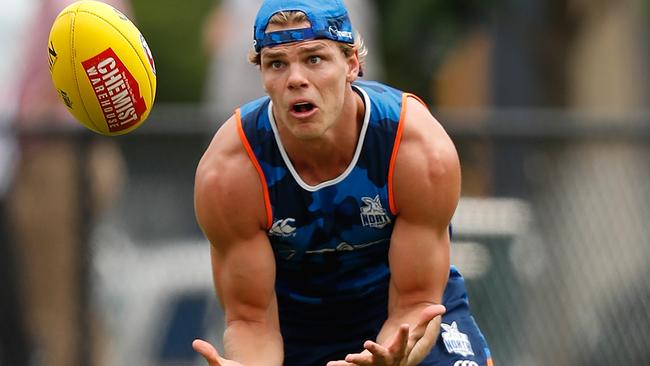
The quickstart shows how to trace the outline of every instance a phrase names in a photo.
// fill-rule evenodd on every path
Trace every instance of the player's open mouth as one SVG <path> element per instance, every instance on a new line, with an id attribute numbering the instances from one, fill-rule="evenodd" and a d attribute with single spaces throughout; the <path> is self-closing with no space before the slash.
<path id="1" fill-rule="evenodd" d="M 304 120 L 310 118 L 318 111 L 318 107 L 314 104 L 310 102 L 306 101 L 299 101 L 292 104 L 290 108 L 290 114 L 295 118 Z"/>
<path id="2" fill-rule="evenodd" d="M 299 102 L 301 103 L 297 103 L 292 106 L 292 111 L 296 112 L 297 113 L 306 113 L 310 112 L 314 109 L 314 105 L 308 102 Z"/>

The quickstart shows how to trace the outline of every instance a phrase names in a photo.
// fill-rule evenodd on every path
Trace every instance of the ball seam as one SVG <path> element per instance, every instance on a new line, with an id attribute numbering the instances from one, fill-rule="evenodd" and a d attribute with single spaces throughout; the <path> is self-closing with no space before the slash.
<path id="1" fill-rule="evenodd" d="M 78 7 L 73 13 L 72 11 L 73 16 L 71 22 L 71 32 L 70 42 L 71 56 L 70 61 L 71 59 L 73 73 L 74 83 L 77 89 L 77 92 L 80 97 L 79 99 L 84 111 L 90 122 L 97 132 L 102 130 L 98 128 L 93 119 L 90 115 L 83 99 L 79 82 L 77 75 L 76 55 L 75 42 L 75 27 L 76 19 L 78 12 Z"/>

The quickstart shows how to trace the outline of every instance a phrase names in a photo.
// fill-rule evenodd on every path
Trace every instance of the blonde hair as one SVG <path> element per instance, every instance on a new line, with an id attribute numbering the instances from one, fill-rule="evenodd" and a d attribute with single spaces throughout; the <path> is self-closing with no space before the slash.
<path id="1" fill-rule="evenodd" d="M 345 57 L 349 57 L 356 53 L 359 60 L 360 67 L 359 72 L 359 76 L 363 75 L 363 69 L 365 65 L 365 59 L 368 53 L 368 51 L 361 36 L 358 32 L 355 32 L 355 39 L 353 44 L 338 42 Z M 268 24 L 282 27 L 286 26 L 290 26 L 309 21 L 305 13 L 298 11 L 283 11 L 275 14 L 270 18 Z M 256 52 L 253 48 L 248 52 L 248 61 L 258 66 L 261 64 L 261 53 Z"/>

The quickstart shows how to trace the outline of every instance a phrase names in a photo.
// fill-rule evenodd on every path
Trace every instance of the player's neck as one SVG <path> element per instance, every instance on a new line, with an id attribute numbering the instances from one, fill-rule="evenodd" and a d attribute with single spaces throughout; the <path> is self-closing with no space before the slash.
<path id="1" fill-rule="evenodd" d="M 290 140 L 285 145 L 285 149 L 294 167 L 303 180 L 308 184 L 313 185 L 336 178 L 344 172 L 352 161 L 356 151 L 364 119 L 365 107 L 362 98 L 355 92 L 350 90 L 351 96 L 345 99 L 350 102 L 345 104 L 339 121 L 321 138 L 310 140 Z"/>

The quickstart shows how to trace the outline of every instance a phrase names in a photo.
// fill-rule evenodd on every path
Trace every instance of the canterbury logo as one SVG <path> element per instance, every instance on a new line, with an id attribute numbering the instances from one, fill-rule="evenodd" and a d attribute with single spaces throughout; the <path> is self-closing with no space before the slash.
<path id="1" fill-rule="evenodd" d="M 269 231 L 269 235 L 274 236 L 286 237 L 294 235 L 296 229 L 294 225 L 296 219 L 290 218 L 280 219 L 274 222 L 271 229 Z"/>
<path id="2" fill-rule="evenodd" d="M 479 365 L 475 362 L 470 360 L 459 360 L 454 363 L 454 366 L 477 366 Z"/>

